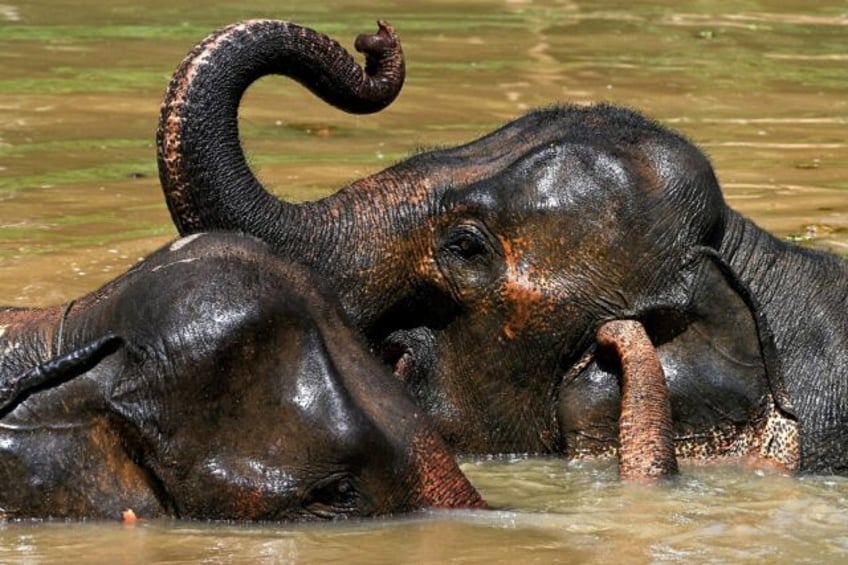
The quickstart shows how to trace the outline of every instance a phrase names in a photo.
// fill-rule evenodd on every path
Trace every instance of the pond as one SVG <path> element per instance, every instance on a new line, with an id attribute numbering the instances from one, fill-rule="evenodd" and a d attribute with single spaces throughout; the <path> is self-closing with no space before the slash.
<path id="1" fill-rule="evenodd" d="M 290 81 L 269 77 L 250 89 L 242 105 L 241 133 L 252 164 L 267 186 L 291 200 L 310 200 L 387 166 L 419 148 L 467 142 L 532 108 L 562 101 L 585 103 L 604 100 L 634 107 L 686 134 L 710 155 L 730 205 L 781 237 L 848 256 L 848 7 L 844 2 L 752 1 L 709 0 L 685 8 L 671 0 L 646 3 L 534 0 L 408 2 L 331 0 L 318 3 L 254 0 L 250 2 L 135 0 L 0 0 L 0 304 L 53 305 L 95 289 L 176 235 L 162 197 L 156 173 L 154 138 L 159 105 L 170 73 L 195 42 L 223 24 L 254 17 L 290 19 L 331 35 L 350 48 L 357 33 L 373 30 L 376 18 L 388 19 L 400 33 L 407 58 L 407 82 L 399 99 L 379 115 L 355 117 L 330 109 Z M 848 480 L 831 477 L 788 478 L 731 467 L 687 467 L 677 482 L 657 489 L 620 485 L 611 462 L 570 464 L 556 459 L 518 457 L 465 462 L 463 467 L 497 512 L 430 513 L 410 518 L 314 526 L 257 526 L 146 522 L 130 527 L 109 523 L 0 524 L 0 561 L 57 562 L 79 554 L 81 561 L 448 562 L 606 562 L 615 557 L 627 562 L 753 561 L 828 562 L 848 557 Z"/>

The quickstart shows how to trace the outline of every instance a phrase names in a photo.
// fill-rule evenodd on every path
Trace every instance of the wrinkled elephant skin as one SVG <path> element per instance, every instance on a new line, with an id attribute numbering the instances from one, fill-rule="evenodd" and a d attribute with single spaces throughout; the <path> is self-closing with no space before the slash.
<path id="1" fill-rule="evenodd" d="M 480 497 L 466 480 L 438 434 L 402 388 L 370 354 L 314 276 L 276 256 L 257 240 L 232 234 L 206 234 L 186 237 L 159 251 L 96 292 L 58 308 L 0 310 L 0 507 L 5 517 L 117 517 L 128 507 L 138 516 L 241 520 L 301 520 L 396 513 L 428 506 L 455 507 L 483 506 Z"/>

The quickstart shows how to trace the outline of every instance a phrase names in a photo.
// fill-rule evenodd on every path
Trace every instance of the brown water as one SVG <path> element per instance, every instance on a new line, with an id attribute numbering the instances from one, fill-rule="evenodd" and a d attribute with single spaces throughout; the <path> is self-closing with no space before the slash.
<path id="1" fill-rule="evenodd" d="M 272 563 L 639 563 L 662 562 L 691 563 L 841 563 L 848 554 L 848 483 L 844 479 L 765 476 L 730 468 L 697 469 L 686 466 L 676 484 L 649 488 L 617 483 L 615 467 L 607 464 L 570 464 L 558 459 L 538 459 L 468 463 L 463 468 L 491 501 L 505 509 L 468 512 L 430 512 L 406 518 L 314 525 L 232 525 L 162 522 L 142 522 L 131 527 L 117 523 L 66 524 L 62 523 L 0 525 L 0 562 L 57 563 L 193 563 L 197 562 Z"/>
<path id="2" fill-rule="evenodd" d="M 843 1 L 704 1 L 685 8 L 678 2 L 578 2 L 543 0 L 406 2 L 398 1 L 252 2 L 135 0 L 0 0 L 0 304 L 49 305 L 92 290 L 174 236 L 156 179 L 153 139 L 160 100 L 169 74 L 192 45 L 215 27 L 252 16 L 291 19 L 333 35 L 349 47 L 357 32 L 373 30 L 376 17 L 389 19 L 401 33 L 408 60 L 408 80 L 400 99 L 381 115 L 348 117 L 309 97 L 299 86 L 279 79 L 264 80 L 247 94 L 241 131 L 256 170 L 280 195 L 308 200 L 389 164 L 419 147 L 468 141 L 531 108 L 559 101 L 585 102 L 607 100 L 635 107 L 687 134 L 711 155 L 729 203 L 778 235 L 848 255 L 848 5 Z M 0 561 L 65 562 L 76 556 L 87 562 L 271 561 L 486 562 L 492 561 L 633 562 L 749 561 L 822 562 L 848 559 L 848 480 L 762 476 L 740 469 L 687 469 L 678 484 L 657 489 L 621 486 L 609 464 L 570 465 L 558 460 L 467 462 L 465 467 L 486 498 L 511 511 L 427 515 L 422 517 L 329 526 L 213 526 L 194 524 L 8 524 L 0 526 Z"/>

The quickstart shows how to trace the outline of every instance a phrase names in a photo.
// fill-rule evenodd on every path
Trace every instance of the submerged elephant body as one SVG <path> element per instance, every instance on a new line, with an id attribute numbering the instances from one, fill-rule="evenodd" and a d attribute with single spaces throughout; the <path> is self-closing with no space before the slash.
<path id="1" fill-rule="evenodd" d="M 208 234 L 179 239 L 96 292 L 58 308 L 0 310 L 0 506 L 5 517 L 116 517 L 126 507 L 141 517 L 171 516 L 185 518 L 253 520 L 296 520 L 402 512 L 426 506 L 480 506 L 482 502 L 422 413 L 361 344 L 335 305 L 308 271 L 280 260 L 258 241 L 230 234 Z"/>
<path id="2" fill-rule="evenodd" d="M 632 111 L 608 105 L 560 106 L 534 111 L 467 145 L 423 153 L 347 186 L 323 200 L 292 205 L 270 195 L 250 171 L 238 142 L 237 107 L 243 91 L 258 77 L 272 73 L 288 74 L 310 86 L 306 74 L 291 67 L 298 54 L 274 48 L 288 28 L 266 22 L 250 22 L 215 33 L 188 56 L 173 81 L 162 108 L 159 135 L 160 176 L 173 217 L 181 233 L 210 229 L 241 230 L 268 241 L 278 253 L 316 269 L 340 297 L 346 313 L 435 421 L 451 444 L 466 452 L 563 452 L 576 456 L 615 449 L 619 436 L 621 360 L 596 344 L 595 331 L 608 320 L 631 319 L 641 322 L 653 342 L 668 382 L 677 454 L 705 458 L 753 455 L 806 471 L 848 473 L 848 307 L 848 271 L 845 262 L 824 253 L 800 249 L 773 238 L 727 207 L 708 159 L 689 140 Z M 394 61 L 399 45 L 370 55 L 371 79 L 391 82 L 396 76 L 379 74 L 379 60 Z M 327 78 L 320 59 L 306 57 L 312 73 Z M 346 78 L 334 87 L 342 91 L 350 85 Z M 337 91 L 331 101 L 343 108 Z"/>

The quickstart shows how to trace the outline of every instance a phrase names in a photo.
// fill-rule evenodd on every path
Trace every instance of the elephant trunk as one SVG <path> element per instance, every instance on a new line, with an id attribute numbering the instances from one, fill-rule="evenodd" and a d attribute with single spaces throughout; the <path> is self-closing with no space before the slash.
<path id="1" fill-rule="evenodd" d="M 411 458 L 416 475 L 412 478 L 413 490 L 411 503 L 413 507 L 454 508 L 487 508 L 486 503 L 462 472 L 441 437 L 432 430 L 428 429 L 413 437 Z"/>
<path id="2" fill-rule="evenodd" d="M 677 462 L 675 454 L 669 390 L 656 352 L 642 325 L 634 320 L 616 320 L 602 325 L 596 334 L 599 346 L 612 348 L 619 358 L 621 369 L 621 398 L 619 462 L 620 475 L 623 480 L 636 481 L 651 481 L 667 477 L 677 472 Z"/>
<path id="3" fill-rule="evenodd" d="M 295 79 L 328 103 L 352 113 L 372 113 L 380 110 L 392 102 L 401 89 L 405 76 L 402 50 L 392 27 L 385 22 L 378 22 L 379 30 L 375 35 L 360 35 L 355 47 L 366 54 L 365 70 L 361 68 L 339 44 L 324 35 L 291 23 L 271 20 L 254 20 L 228 26 L 212 34 L 194 48 L 183 61 L 171 80 L 161 109 L 157 140 L 160 178 L 173 219 L 181 234 L 216 229 L 248 231 L 272 243 L 279 236 L 273 231 L 263 233 L 263 228 L 297 221 L 295 206 L 288 205 L 268 193 L 250 171 L 238 139 L 238 107 L 243 94 L 252 82 L 268 74 L 281 74 Z"/>

